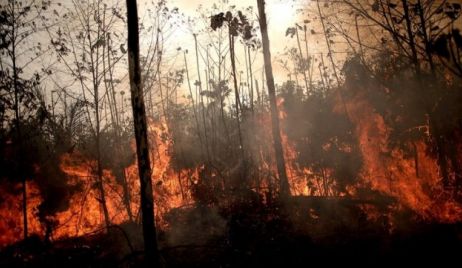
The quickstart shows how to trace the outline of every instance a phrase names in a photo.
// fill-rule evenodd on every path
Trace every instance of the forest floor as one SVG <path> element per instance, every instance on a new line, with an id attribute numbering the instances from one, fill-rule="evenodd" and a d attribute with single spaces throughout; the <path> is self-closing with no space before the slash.
<path id="1" fill-rule="evenodd" d="M 312 208 L 294 206 L 289 210 L 278 206 L 266 207 L 248 205 L 225 210 L 204 206 L 182 208 L 171 212 L 167 219 L 170 223 L 167 231 L 159 231 L 158 238 L 162 262 L 165 267 L 310 267 L 316 264 L 351 266 L 397 266 L 408 262 L 413 265 L 436 263 L 441 267 L 452 262 L 459 263 L 462 250 L 462 224 L 442 224 L 423 221 L 411 213 L 407 212 L 395 217 L 395 222 L 379 217 L 372 220 L 351 206 L 321 202 Z M 107 232 L 46 243 L 37 236 L 32 236 L 28 239 L 0 250 L 0 267 L 141 267 L 143 255 L 140 228 L 134 224 L 125 224 L 112 228 Z"/>

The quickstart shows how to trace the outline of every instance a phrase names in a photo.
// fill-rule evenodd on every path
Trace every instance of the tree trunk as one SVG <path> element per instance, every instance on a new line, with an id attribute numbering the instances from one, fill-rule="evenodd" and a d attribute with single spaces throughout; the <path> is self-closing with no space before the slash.
<path id="1" fill-rule="evenodd" d="M 404 16 L 406 23 L 406 28 L 409 39 L 409 45 L 412 52 L 412 61 L 415 67 L 415 70 L 418 77 L 420 74 L 420 65 L 418 61 L 418 57 L 414 38 L 414 35 L 412 31 L 412 24 L 409 12 L 409 7 L 407 1 L 408 0 L 402 0 L 402 3 L 404 12 Z"/>
<path id="2" fill-rule="evenodd" d="M 267 23 L 264 4 L 264 0 L 257 0 L 260 23 L 260 27 L 262 38 L 265 69 L 270 105 L 272 124 L 272 130 L 278 173 L 280 184 L 280 196 L 283 198 L 287 198 L 290 194 L 289 185 L 286 170 L 284 157 L 279 123 L 278 110 L 276 103 L 276 98 L 274 80 L 272 68 L 270 49 L 267 27 Z"/>
<path id="3" fill-rule="evenodd" d="M 184 60 L 185 64 L 186 78 L 188 83 L 188 87 L 190 94 L 191 101 L 193 110 L 194 117 L 196 124 L 197 134 L 199 139 L 201 152 L 201 155 L 204 156 L 203 143 L 200 128 L 200 126 L 197 113 L 196 106 L 193 94 L 189 76 L 189 70 L 186 56 L 186 52 L 184 52 Z"/>
<path id="4" fill-rule="evenodd" d="M 146 115 L 141 78 L 138 21 L 137 2 L 134 0 L 126 0 L 127 8 L 128 44 L 129 74 L 133 115 L 136 143 L 138 166 L 140 181 L 141 205 L 143 229 L 144 246 L 145 252 L 145 262 L 146 266 L 155 267 L 159 267 L 160 263 L 157 247 L 156 232 L 154 218 L 154 209 L 153 194 L 151 178 L 151 167 L 148 147 Z"/>
<path id="5" fill-rule="evenodd" d="M 232 70 L 233 82 L 235 94 L 236 117 L 237 123 L 240 150 L 244 161 L 245 159 L 243 141 L 242 136 L 240 120 L 240 108 L 242 108 L 242 104 L 241 104 L 239 91 L 238 87 L 236 70 L 235 59 L 235 52 L 234 43 L 235 45 L 234 37 L 231 33 L 231 30 L 229 33 L 229 37 L 230 57 Z"/>
<path id="6" fill-rule="evenodd" d="M 426 22 L 424 15 L 424 12 L 422 6 L 421 0 L 418 0 L 415 7 L 417 8 L 420 20 L 420 26 L 424 44 L 425 46 L 425 51 L 430 67 L 432 75 L 435 75 L 435 68 L 432 56 L 431 49 L 431 42 L 427 33 L 427 29 Z"/>
<path id="7" fill-rule="evenodd" d="M 202 117 L 205 143 L 204 144 L 208 163 L 209 162 L 211 161 L 209 149 L 209 144 L 207 131 L 207 127 L 205 115 L 205 108 L 203 99 L 202 88 L 202 82 L 200 74 L 199 59 L 198 47 L 197 42 L 197 35 L 193 34 L 195 45 L 196 66 L 198 78 L 198 82 L 199 84 L 198 86 L 200 98 L 200 105 Z"/>
<path id="8" fill-rule="evenodd" d="M 258 80 L 256 78 L 255 81 L 255 86 L 257 95 L 257 108 L 261 108 L 262 107 L 258 107 L 258 106 L 262 106 L 260 105 L 261 103 L 261 98 L 259 88 Z"/>
<path id="9" fill-rule="evenodd" d="M 98 88 L 95 82 L 95 95 L 94 99 L 95 106 L 96 128 L 95 135 L 97 155 L 97 186 L 100 194 L 99 199 L 103 212 L 105 223 L 107 229 L 110 225 L 110 220 L 109 213 L 107 208 L 104 188 L 103 179 L 103 169 L 101 159 L 101 147 L 100 140 L 101 142 L 100 127 L 99 101 Z"/>
<path id="10" fill-rule="evenodd" d="M 307 73 L 308 71 L 309 87 L 309 92 L 307 93 L 311 94 L 313 93 L 312 90 L 313 85 L 312 70 L 312 66 L 309 53 L 308 44 L 307 28 L 305 24 L 304 26 L 304 32 L 305 42 L 306 58 L 308 66 Z"/>
<path id="11" fill-rule="evenodd" d="M 296 32 L 297 42 L 299 53 L 300 61 L 302 62 L 304 59 L 302 50 L 299 35 L 298 27 L 297 25 L 295 26 Z M 304 78 L 304 81 L 307 94 L 310 90 L 309 86 L 308 85 L 308 78 L 306 72 L 306 71 L 304 68 L 301 70 Z"/>
<path id="12" fill-rule="evenodd" d="M 250 105 L 252 114 L 254 114 L 254 93 L 253 82 L 252 63 L 250 53 L 250 46 L 247 46 L 248 63 L 249 67 L 249 81 L 248 81 L 250 89 Z"/>
<path id="13" fill-rule="evenodd" d="M 97 116 L 97 130 L 96 134 L 97 164 L 97 186 L 100 193 L 100 199 L 99 201 L 103 210 L 103 212 L 105 223 L 106 228 L 109 228 L 110 224 L 110 219 L 108 209 L 106 203 L 106 202 L 103 179 L 103 171 L 101 159 L 101 148 L 100 141 L 99 116 Z M 98 109 L 99 109 L 97 105 L 96 107 Z"/>
<path id="14" fill-rule="evenodd" d="M 15 17 L 14 19 L 15 13 L 13 9 L 12 16 L 13 14 L 12 33 L 12 55 L 13 79 L 14 99 L 15 121 L 16 129 L 17 141 L 19 145 L 19 157 L 18 162 L 19 168 L 19 173 L 22 184 L 22 198 L 23 220 L 23 231 L 24 239 L 27 239 L 28 235 L 28 230 L 27 207 L 27 184 L 25 176 L 22 171 L 23 169 L 23 165 L 22 156 L 24 152 L 23 148 L 23 144 L 21 132 L 20 121 L 20 102 L 19 98 L 18 77 L 18 72 L 16 64 L 16 44 L 15 35 L 16 37 Z"/>

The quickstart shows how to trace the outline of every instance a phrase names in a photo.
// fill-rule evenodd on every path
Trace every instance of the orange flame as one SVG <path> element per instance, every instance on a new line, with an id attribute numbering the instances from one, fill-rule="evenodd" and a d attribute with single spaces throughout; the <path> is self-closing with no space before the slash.
<path id="1" fill-rule="evenodd" d="M 21 184 L 1 183 L 0 189 L 4 189 L 1 194 L 0 199 L 0 224 L 0 247 L 19 241 L 23 238 L 23 227 L 22 188 Z M 42 201 L 39 189 L 35 183 L 27 180 L 26 185 L 27 208 L 28 230 L 29 234 L 40 233 L 44 232 L 37 216 L 38 207 Z M 9 191 L 3 191 L 7 188 Z"/>
<path id="2" fill-rule="evenodd" d="M 419 164 L 416 168 L 415 160 L 405 156 L 400 150 L 387 148 L 390 131 L 382 117 L 376 113 L 363 97 L 358 96 L 346 104 L 352 121 L 356 126 L 356 130 L 360 143 L 360 149 L 363 155 L 364 163 L 361 176 L 364 183 L 372 188 L 397 199 L 403 205 L 411 209 L 427 220 L 435 220 L 441 222 L 451 222 L 462 221 L 462 207 L 446 193 L 441 182 L 436 161 L 427 154 L 426 144 L 422 141 L 416 142 L 415 147 L 417 160 Z"/>
<path id="3" fill-rule="evenodd" d="M 390 131 L 382 117 L 373 110 L 364 97 L 358 96 L 346 104 L 351 121 L 354 125 L 363 159 L 363 166 L 360 176 L 362 181 L 357 185 L 349 187 L 349 194 L 354 195 L 358 187 L 369 187 L 386 195 L 396 198 L 400 204 L 414 211 L 425 219 L 446 222 L 462 221 L 462 206 L 451 198 L 442 186 L 436 161 L 426 154 L 427 146 L 423 141 L 415 142 L 416 158 L 419 163 L 418 172 L 416 172 L 415 160 L 405 156 L 401 151 L 389 148 L 388 143 Z M 67 177 L 70 185 L 79 186 L 81 190 L 71 195 L 69 208 L 52 217 L 57 224 L 53 230 L 52 239 L 84 235 L 105 229 L 101 202 L 96 184 L 96 161 L 89 159 L 78 152 L 62 154 L 60 167 Z M 152 181 L 154 194 L 156 223 L 162 228 L 169 228 L 164 216 L 172 209 L 193 204 L 192 185 L 197 182 L 202 165 L 191 170 L 176 171 L 171 167 L 173 141 L 166 121 L 162 119 L 158 121 L 150 119 L 148 123 L 150 150 L 152 165 Z M 281 131 L 282 140 L 291 193 L 294 196 L 335 196 L 335 182 L 329 169 L 321 177 L 308 168 L 300 166 L 297 161 L 298 153 L 295 146 L 285 133 Z M 22 225 L 20 185 L 6 184 L 0 186 L 2 190 L 0 208 L 0 247 L 16 242 L 22 238 Z M 261 195 L 266 193 L 263 189 L 271 188 L 275 183 L 276 168 L 270 128 L 271 122 L 268 112 L 256 116 L 256 123 L 262 132 L 260 148 L 254 154 L 258 159 L 258 173 L 255 185 Z M 116 179 L 112 171 L 104 169 L 103 174 L 103 183 L 111 224 L 121 224 L 129 218 L 124 201 L 124 189 Z M 136 162 L 124 169 L 130 200 L 130 207 L 135 221 L 139 221 L 140 216 L 139 205 L 140 201 L 138 170 Z M 32 182 L 27 182 L 28 216 L 31 233 L 44 234 L 44 228 L 40 223 L 36 212 L 41 200 L 39 188 Z M 278 102 L 280 120 L 284 122 L 287 115 L 283 108 L 283 99 L 279 97 Z M 371 219 L 375 216 L 374 208 L 364 205 L 364 210 Z M 309 185 L 316 185 L 311 189 Z"/>

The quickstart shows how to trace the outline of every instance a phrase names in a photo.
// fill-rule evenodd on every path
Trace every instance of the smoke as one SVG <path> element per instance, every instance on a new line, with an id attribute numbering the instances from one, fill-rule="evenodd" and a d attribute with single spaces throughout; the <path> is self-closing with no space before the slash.
<path id="1" fill-rule="evenodd" d="M 178 208 L 172 209 L 166 216 L 166 220 L 168 223 L 168 230 L 172 230 L 167 233 L 166 241 L 169 246 L 188 245 L 198 245 L 196 246 L 204 245 L 214 239 L 221 239 L 226 235 L 227 227 L 227 222 L 225 218 L 221 216 L 218 208 L 199 205 L 199 206 Z"/>

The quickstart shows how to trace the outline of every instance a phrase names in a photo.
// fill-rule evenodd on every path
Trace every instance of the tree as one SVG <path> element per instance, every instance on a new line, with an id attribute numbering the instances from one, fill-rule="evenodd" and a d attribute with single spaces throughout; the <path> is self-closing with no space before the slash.
<path id="1" fill-rule="evenodd" d="M 234 89 L 235 99 L 236 119 L 238 131 L 239 141 L 239 146 L 242 158 L 245 160 L 244 147 L 241 128 L 241 124 L 240 120 L 242 111 L 242 104 L 241 102 L 237 79 L 236 66 L 235 43 L 235 39 L 241 34 L 244 39 L 251 39 L 251 27 L 247 19 L 240 10 L 238 11 L 238 15 L 234 17 L 230 10 L 226 14 L 222 12 L 216 15 L 212 16 L 211 21 L 211 28 L 215 30 L 222 27 L 225 23 L 228 27 L 229 55 L 230 55 L 231 67 Z"/>
<path id="2" fill-rule="evenodd" d="M 114 43 L 120 42 L 122 34 L 114 27 L 119 23 L 123 23 L 123 18 L 120 14 L 120 7 L 116 6 L 109 7 L 100 0 L 94 0 L 87 2 L 74 2 L 68 13 L 62 16 L 71 19 L 63 24 L 54 32 L 52 27 L 46 26 L 53 47 L 57 53 L 59 64 L 55 72 L 62 76 L 71 78 L 80 89 L 81 93 L 78 97 L 83 99 L 90 130 L 94 144 L 87 153 L 96 160 L 95 175 L 95 184 L 99 197 L 106 227 L 111 224 L 104 186 L 104 178 L 103 172 L 104 168 L 102 146 L 102 135 L 104 128 L 104 108 L 107 98 L 117 141 L 120 139 L 119 126 L 115 96 L 114 84 L 119 80 L 114 75 L 116 67 L 124 56 L 123 44 L 119 45 L 123 55 L 118 54 L 119 46 L 114 50 Z M 127 213 L 131 214 L 127 200 L 126 203 Z M 128 200 L 127 192 L 124 188 L 124 199 Z M 121 149 L 117 148 L 116 153 L 120 154 Z M 122 177 L 122 186 L 126 188 Z M 60 88 L 60 83 L 56 82 Z"/>
<path id="3" fill-rule="evenodd" d="M 32 115 L 37 107 L 37 93 L 41 78 L 38 72 L 31 72 L 27 70 L 30 65 L 43 55 L 40 43 L 32 44 L 32 35 L 39 30 L 35 22 L 39 14 L 33 11 L 33 6 L 38 8 L 39 4 L 32 1 L 27 2 L 15 1 L 9 1 L 5 4 L 0 5 L 0 114 L 0 125 L 2 129 L 5 122 L 10 122 L 9 115 L 13 114 L 12 120 L 15 133 L 15 139 L 17 143 L 17 175 L 22 184 L 22 192 L 23 222 L 24 238 L 27 238 L 28 234 L 26 173 L 23 170 L 23 155 L 25 154 L 22 127 L 22 122 Z M 42 2 L 40 8 L 46 10 L 49 4 L 46 2 Z"/>
<path id="4" fill-rule="evenodd" d="M 131 95 L 134 123 L 137 155 L 140 180 L 141 206 L 143 227 L 143 233 L 145 252 L 145 260 L 146 266 L 159 267 L 159 258 L 157 248 L 156 231 L 154 219 L 154 209 L 153 194 L 151 178 L 151 168 L 147 134 L 147 126 L 143 90 L 141 76 L 139 41 L 138 14 L 136 1 L 131 0 L 127 0 L 128 50 L 128 55 L 129 71 Z"/>
<path id="5" fill-rule="evenodd" d="M 268 34 L 264 0 L 257 0 L 260 23 L 260 28 L 262 37 L 263 51 L 264 56 L 265 72 L 267 80 L 268 93 L 269 97 L 271 114 L 272 130 L 275 154 L 278 172 L 280 187 L 280 194 L 282 198 L 287 198 L 290 194 L 289 185 L 286 170 L 280 130 L 279 116 L 276 99 L 274 80 L 272 69 L 270 46 Z"/>
<path id="6" fill-rule="evenodd" d="M 385 118 L 392 127 L 395 137 L 400 137 L 400 141 L 394 145 L 412 143 L 419 139 L 427 139 L 429 149 L 436 158 L 443 183 L 447 189 L 452 188 L 457 195 L 462 186 L 462 178 L 459 158 L 454 151 L 455 138 L 458 127 L 459 110 L 457 106 L 447 107 L 452 100 L 458 98 L 458 91 L 453 89 L 457 83 L 449 82 L 449 80 L 461 80 L 460 50 L 462 44 L 459 31 L 455 26 L 461 15 L 461 5 L 450 1 L 442 1 L 438 3 L 431 1 L 411 1 L 403 0 L 394 2 L 381 0 L 376 0 L 370 5 L 351 0 L 343 0 L 344 4 L 350 8 L 351 14 L 357 16 L 369 24 L 368 28 L 376 29 L 386 33 L 379 39 L 381 43 L 379 53 L 374 55 L 377 60 L 368 64 L 364 60 L 360 65 L 370 72 L 381 86 L 387 88 L 386 99 L 390 101 L 387 111 L 382 109 Z M 419 128 L 418 135 L 404 135 L 404 133 L 414 133 Z M 414 107 L 411 114 L 408 107 Z M 383 98 L 380 105 L 384 107 Z M 357 43 L 361 44 L 358 36 Z M 403 137 L 409 137 L 406 141 Z"/>

